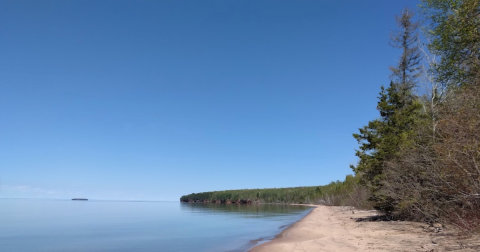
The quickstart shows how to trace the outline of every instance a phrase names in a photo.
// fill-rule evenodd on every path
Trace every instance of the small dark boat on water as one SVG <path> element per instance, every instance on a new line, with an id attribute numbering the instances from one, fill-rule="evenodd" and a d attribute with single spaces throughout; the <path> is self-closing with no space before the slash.
<path id="1" fill-rule="evenodd" d="M 74 198 L 71 200 L 85 201 L 89 200 L 86 198 Z"/>

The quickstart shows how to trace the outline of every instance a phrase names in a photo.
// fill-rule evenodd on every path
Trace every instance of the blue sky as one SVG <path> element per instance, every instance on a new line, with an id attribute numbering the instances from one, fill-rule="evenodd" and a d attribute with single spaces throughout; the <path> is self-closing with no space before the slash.
<path id="1" fill-rule="evenodd" d="M 183 194 L 213 190 L 323 185 L 352 173 L 348 165 L 357 162 L 353 150 L 358 146 L 351 134 L 377 116 L 376 99 L 381 85 L 388 85 L 389 66 L 396 64 L 401 52 L 388 44 L 390 32 L 396 28 L 394 18 L 405 6 L 415 8 L 417 1 L 277 1 L 112 1 L 40 1 L 0 0 L 0 197 L 57 198 L 86 197 L 96 199 L 177 200 Z"/>

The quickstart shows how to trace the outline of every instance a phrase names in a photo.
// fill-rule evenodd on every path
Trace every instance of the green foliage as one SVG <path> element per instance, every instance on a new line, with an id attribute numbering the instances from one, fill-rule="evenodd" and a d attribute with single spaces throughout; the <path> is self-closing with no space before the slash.
<path id="1" fill-rule="evenodd" d="M 224 203 L 285 203 L 290 204 L 294 203 L 303 204 L 345 205 L 349 205 L 363 207 L 368 207 L 362 198 L 366 198 L 366 194 L 362 196 L 362 190 L 358 185 L 358 178 L 351 175 L 347 175 L 344 182 L 340 181 L 332 182 L 329 185 L 319 186 L 284 188 L 252 189 L 234 190 L 219 191 L 196 193 L 182 196 L 179 201 L 186 202 Z"/>
<path id="2" fill-rule="evenodd" d="M 457 86 L 472 78 L 480 70 L 480 1 L 476 0 L 422 0 L 422 9 L 429 22 L 427 29 L 428 35 L 431 41 L 429 45 L 429 50 L 434 54 L 440 56 L 440 62 L 434 65 L 434 73 L 437 81 L 447 84 Z"/>
<path id="3" fill-rule="evenodd" d="M 382 186 L 384 165 L 389 160 L 393 159 L 398 153 L 400 146 L 404 146 L 410 144 L 411 137 L 414 133 L 414 127 L 421 116 L 420 114 L 421 104 L 415 98 L 405 99 L 401 93 L 399 87 L 392 82 L 387 89 L 382 86 L 377 107 L 380 113 L 381 118 L 369 122 L 369 124 L 360 129 L 360 134 L 353 134 L 354 138 L 358 141 L 360 148 L 356 153 L 359 158 L 359 163 L 355 166 L 351 166 L 355 173 L 361 175 L 362 183 L 372 190 L 372 200 L 376 203 L 375 207 L 380 210 L 389 211 L 393 210 L 388 198 L 380 192 Z M 407 95 L 414 96 L 408 92 Z M 409 100 L 409 102 L 404 101 Z"/>

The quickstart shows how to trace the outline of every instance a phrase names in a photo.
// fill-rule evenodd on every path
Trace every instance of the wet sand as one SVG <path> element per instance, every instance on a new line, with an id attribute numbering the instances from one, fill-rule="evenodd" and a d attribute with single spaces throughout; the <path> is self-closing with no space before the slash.
<path id="1" fill-rule="evenodd" d="M 374 211 L 358 211 L 349 207 L 340 207 L 318 206 L 308 215 L 279 234 L 276 239 L 253 248 L 250 252 L 277 252 L 340 251 L 344 252 L 357 251 L 420 251 L 424 252 L 457 251 L 480 251 L 480 240 L 478 236 L 466 238 L 460 237 L 454 229 L 432 227 L 424 223 L 397 221 L 370 221 L 378 217 L 378 213 Z"/>

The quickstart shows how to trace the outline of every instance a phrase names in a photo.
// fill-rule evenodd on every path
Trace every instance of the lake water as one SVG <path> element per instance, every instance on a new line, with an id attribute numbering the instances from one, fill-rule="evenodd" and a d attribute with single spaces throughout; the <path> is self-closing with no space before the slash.
<path id="1" fill-rule="evenodd" d="M 305 216 L 312 209 L 306 206 L 213 204 L 195 204 L 175 202 L 138 202 L 116 201 L 93 201 L 5 199 L 0 199 L 0 252 L 137 252 L 182 251 L 187 252 L 246 251 L 257 244 L 271 239 L 285 228 Z"/>

